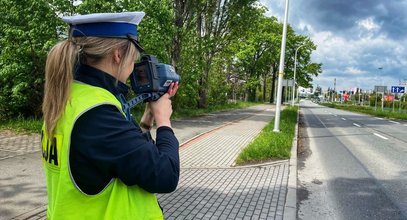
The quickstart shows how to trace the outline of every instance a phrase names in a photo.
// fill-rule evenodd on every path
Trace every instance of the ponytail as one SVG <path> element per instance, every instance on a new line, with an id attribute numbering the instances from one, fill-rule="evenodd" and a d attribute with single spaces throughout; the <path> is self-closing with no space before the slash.
<path id="1" fill-rule="evenodd" d="M 45 70 L 45 75 L 44 98 L 42 108 L 45 124 L 45 128 L 49 138 L 53 137 L 54 131 L 58 120 L 61 116 L 64 110 L 70 94 L 71 84 L 73 81 L 73 73 L 75 65 L 78 62 L 88 65 L 96 65 L 112 53 L 112 51 L 118 48 L 123 52 L 123 56 L 127 59 L 120 64 L 117 72 L 120 73 L 129 62 L 134 62 L 134 58 L 139 56 L 139 53 L 135 47 L 128 39 L 91 37 L 79 37 L 63 41 L 55 45 L 50 51 L 47 58 Z M 78 61 L 79 54 L 80 56 Z"/>
<path id="2" fill-rule="evenodd" d="M 73 80 L 73 69 L 77 60 L 78 48 L 70 40 L 65 40 L 55 45 L 50 51 L 46 60 L 45 73 L 45 77 L 44 96 L 42 108 L 46 132 L 51 140 L 53 136 L 57 121 L 60 117 L 64 110 L 69 97 L 71 84 Z"/>

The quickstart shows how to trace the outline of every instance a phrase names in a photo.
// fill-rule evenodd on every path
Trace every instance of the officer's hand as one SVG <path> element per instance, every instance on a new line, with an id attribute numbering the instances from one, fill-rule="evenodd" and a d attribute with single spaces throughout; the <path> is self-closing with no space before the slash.
<path id="1" fill-rule="evenodd" d="M 168 93 L 170 98 L 174 96 L 176 93 L 179 87 L 179 82 L 174 82 L 176 83 L 171 83 L 167 92 Z"/>
<path id="2" fill-rule="evenodd" d="M 146 105 L 144 113 L 140 121 L 140 127 L 144 129 L 145 131 L 150 130 L 153 125 L 153 124 L 154 117 L 152 112 L 151 110 L 150 103 L 149 101 Z"/>
<path id="3" fill-rule="evenodd" d="M 172 107 L 169 93 L 166 93 L 156 101 L 152 102 L 150 102 L 150 108 L 154 118 L 156 122 L 157 128 L 162 126 L 166 126 L 171 127 L 170 119 L 172 112 Z M 174 91 L 176 92 L 177 87 Z"/>

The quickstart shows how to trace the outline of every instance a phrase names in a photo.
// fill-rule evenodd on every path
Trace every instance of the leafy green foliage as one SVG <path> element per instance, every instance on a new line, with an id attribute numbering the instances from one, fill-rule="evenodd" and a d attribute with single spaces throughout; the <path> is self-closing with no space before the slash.
<path id="1" fill-rule="evenodd" d="M 1 51 L 0 58 L 0 114 L 1 118 L 15 117 L 20 115 L 25 116 L 40 116 L 40 104 L 42 100 L 43 81 L 43 77 L 46 55 L 51 46 L 57 42 L 57 27 L 60 23 L 55 13 L 49 6 L 48 1 L 44 0 L 27 1 L 7 0 L 0 0 L 2 7 L 9 10 L 1 10 L 0 15 L 0 37 L 0 47 Z"/>
<path id="2" fill-rule="evenodd" d="M 146 15 L 139 27 L 141 43 L 148 53 L 156 55 L 160 61 L 174 65 L 181 76 L 181 85 L 173 104 L 175 112 L 181 109 L 194 109 L 225 104 L 232 98 L 266 101 L 266 97 L 274 88 L 274 82 L 278 68 L 281 39 L 282 25 L 276 18 L 263 16 L 266 9 L 254 0 L 142 0 L 138 1 L 122 0 L 118 1 L 104 0 L 22 0 L 0 0 L 2 7 L 8 9 L 0 12 L 0 91 L 0 119 L 20 117 L 40 117 L 44 78 L 44 69 L 47 52 L 57 41 L 67 36 L 68 27 L 59 17 L 69 15 L 103 12 L 146 11 Z M 289 27 L 288 32 L 286 67 L 286 77 L 292 77 L 294 50 L 305 41 L 307 45 L 298 54 L 297 78 L 301 85 L 309 85 L 313 75 L 321 74 L 321 64 L 311 63 L 311 53 L 316 47 L 307 37 L 295 34 L 294 30 Z M 234 76 L 235 80 L 230 79 Z"/>

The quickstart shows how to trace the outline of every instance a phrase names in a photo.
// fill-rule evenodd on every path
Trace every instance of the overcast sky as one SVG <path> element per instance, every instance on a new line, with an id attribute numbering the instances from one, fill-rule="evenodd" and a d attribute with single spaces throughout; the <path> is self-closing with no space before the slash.
<path id="1" fill-rule="evenodd" d="M 328 87 L 332 88 L 336 77 L 336 90 L 349 90 L 355 87 L 366 89 L 373 89 L 374 85 L 384 84 L 388 86 L 399 85 L 399 81 L 407 82 L 407 0 L 290 0 L 289 15 L 288 22 L 298 33 L 309 36 L 317 46 L 317 50 L 313 54 L 313 62 L 323 63 L 323 73 L 314 79 L 314 86 L 320 85 L 325 91 Z M 266 15 L 272 15 L 282 21 L 285 5 L 285 0 L 260 0 L 269 10 Z"/>

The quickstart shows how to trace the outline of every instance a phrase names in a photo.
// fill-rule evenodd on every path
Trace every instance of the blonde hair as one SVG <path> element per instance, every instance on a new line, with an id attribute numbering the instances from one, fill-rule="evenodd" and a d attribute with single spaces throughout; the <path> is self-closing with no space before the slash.
<path id="1" fill-rule="evenodd" d="M 74 69 L 77 64 L 96 65 L 109 55 L 112 55 L 115 48 L 120 50 L 125 60 L 119 64 L 118 70 L 118 74 L 121 74 L 122 69 L 140 55 L 133 44 L 128 39 L 112 38 L 88 37 L 76 37 L 57 43 L 50 51 L 46 60 L 45 75 L 44 96 L 42 108 L 45 126 L 49 139 L 53 137 L 54 131 L 58 120 L 61 116 L 69 99 L 70 92 Z"/>

